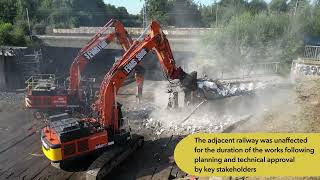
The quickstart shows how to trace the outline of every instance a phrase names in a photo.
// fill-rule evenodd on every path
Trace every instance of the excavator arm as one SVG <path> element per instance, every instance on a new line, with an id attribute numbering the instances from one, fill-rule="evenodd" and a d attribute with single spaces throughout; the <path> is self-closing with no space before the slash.
<path id="1" fill-rule="evenodd" d="M 105 77 L 100 88 L 100 93 L 99 98 L 96 103 L 96 109 L 99 113 L 100 117 L 99 121 L 105 127 L 109 127 L 116 133 L 119 127 L 119 116 L 118 118 L 119 111 L 118 106 L 116 102 L 116 98 L 117 92 L 126 78 L 135 68 L 149 52 L 155 52 L 157 56 L 161 66 L 168 78 L 173 79 L 179 79 L 183 86 L 191 89 L 196 87 L 188 74 L 183 71 L 182 68 L 176 66 L 170 46 L 168 41 L 165 35 L 162 31 L 159 22 L 153 21 L 150 26 L 150 31 L 146 37 L 142 39 L 140 38 L 136 41 L 134 43 L 128 51 L 123 55 L 121 60 L 117 61 Z"/>
<path id="2" fill-rule="evenodd" d="M 108 23 L 103 26 L 99 32 L 95 34 L 93 38 L 89 41 L 87 45 L 80 50 L 77 56 L 74 60 L 71 66 L 70 70 L 69 93 L 71 95 L 79 95 L 80 84 L 81 78 L 81 73 L 85 68 L 88 63 L 98 54 L 105 48 L 113 41 L 117 38 L 118 42 L 126 52 L 129 49 L 133 42 L 131 38 L 128 34 L 121 22 L 117 20 L 111 19 Z M 113 27 L 115 28 L 115 32 L 109 34 L 105 34 L 108 28 Z"/>

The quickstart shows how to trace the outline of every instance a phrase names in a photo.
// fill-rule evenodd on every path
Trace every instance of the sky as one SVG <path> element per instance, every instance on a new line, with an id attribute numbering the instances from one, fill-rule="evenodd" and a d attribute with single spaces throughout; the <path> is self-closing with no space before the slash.
<path id="1" fill-rule="evenodd" d="M 115 7 L 120 7 L 122 6 L 126 8 L 130 14 L 139 14 L 141 9 L 142 9 L 144 1 L 142 0 L 104 0 L 105 3 L 111 4 L 117 6 Z M 194 0 L 194 2 L 199 3 L 206 5 L 212 4 L 215 1 L 213 0 Z M 265 0 L 266 2 L 270 2 L 272 0 Z"/>

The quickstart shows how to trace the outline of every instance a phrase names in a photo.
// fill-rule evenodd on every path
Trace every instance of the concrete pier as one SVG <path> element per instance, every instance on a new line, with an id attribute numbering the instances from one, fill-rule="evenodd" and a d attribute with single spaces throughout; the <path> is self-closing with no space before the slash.
<path id="1" fill-rule="evenodd" d="M 26 47 L 0 47 L 0 90 L 4 90 L 13 89 L 23 88 L 24 82 L 23 78 L 21 75 L 20 69 L 17 62 L 19 61 L 20 56 L 23 51 L 27 49 Z"/>

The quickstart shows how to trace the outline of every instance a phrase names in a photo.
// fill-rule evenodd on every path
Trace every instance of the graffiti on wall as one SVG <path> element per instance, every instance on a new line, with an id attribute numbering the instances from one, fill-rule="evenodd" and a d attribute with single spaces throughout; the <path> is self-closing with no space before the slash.
<path id="1" fill-rule="evenodd" d="M 320 65 L 312 65 L 298 64 L 297 67 L 298 72 L 299 70 L 299 74 L 306 75 L 320 76 Z"/>

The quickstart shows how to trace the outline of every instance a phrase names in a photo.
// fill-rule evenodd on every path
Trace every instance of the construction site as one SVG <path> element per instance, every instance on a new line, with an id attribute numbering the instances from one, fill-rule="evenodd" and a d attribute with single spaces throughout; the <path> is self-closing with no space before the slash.
<path id="1" fill-rule="evenodd" d="M 107 19 L 104 26 L 84 26 L 69 28 L 47 28 L 45 33 L 30 35 L 30 40 L 37 44 L 33 46 L 0 46 L 0 179 L 169 179 L 209 179 L 214 180 L 235 179 L 278 179 L 274 177 L 195 177 L 179 169 L 174 160 L 174 148 L 186 136 L 197 133 L 253 133 L 257 132 L 276 133 L 320 133 L 319 109 L 320 105 L 319 77 L 320 73 L 320 41 L 312 40 L 311 44 L 305 37 L 303 45 L 284 63 L 277 55 L 281 47 L 276 44 L 262 44 L 272 50 L 271 54 L 257 48 L 253 54 L 250 48 L 238 50 L 251 52 L 245 57 L 237 55 L 238 49 L 223 49 L 223 56 L 237 58 L 242 61 L 234 61 L 216 60 L 216 52 L 203 43 L 210 40 L 209 36 L 223 32 L 222 27 L 176 27 L 162 25 L 160 21 L 154 20 L 147 21 L 143 16 L 143 27 L 128 27 L 117 19 Z M 295 179 L 318 179 L 318 177 L 301 177 Z M 284 64 L 291 66 L 284 71 Z M 279 179 L 291 179 L 294 177 L 282 177 Z M 299 6 L 296 2 L 294 14 Z"/>
<path id="2" fill-rule="evenodd" d="M 146 70 L 142 96 L 139 103 L 137 96 L 137 84 L 133 76 L 129 77 L 119 90 L 116 99 L 122 106 L 123 119 L 125 128 L 130 128 L 130 133 L 144 136 L 144 145 L 139 148 L 119 165 L 106 175 L 112 179 L 129 179 L 133 177 L 139 179 L 171 179 L 189 177 L 175 165 L 173 158 L 173 151 L 176 143 L 190 133 L 204 132 L 219 133 L 242 132 L 317 132 L 319 121 L 317 111 L 319 94 L 317 87 L 319 82 L 313 79 L 294 83 L 288 78 L 279 75 L 277 71 L 277 63 L 256 64 L 249 67 L 241 76 L 214 80 L 210 79 L 204 75 L 198 79 L 197 85 L 202 91 L 190 99 L 191 103 L 186 105 L 184 92 L 177 87 L 172 87 L 170 92 L 167 87 L 169 83 L 163 76 L 156 57 L 149 56 L 143 65 Z M 93 164 L 98 161 L 100 156 L 94 154 L 71 160 L 68 165 L 67 169 L 59 169 L 52 166 L 42 153 L 40 136 L 42 129 L 48 122 L 42 120 L 53 114 L 38 113 L 42 103 L 30 98 L 26 100 L 26 91 L 21 87 L 22 83 L 11 85 L 5 80 L 15 77 L 5 73 L 9 70 L 4 70 L 3 90 L 1 94 L 1 179 L 86 179 L 90 170 L 97 174 L 101 171 L 108 171 L 105 164 L 92 168 Z M 65 51 L 64 56 L 73 55 L 73 48 L 61 47 L 55 47 L 50 44 L 50 40 L 56 38 L 69 38 L 58 34 L 42 37 L 47 44 L 45 48 L 53 54 L 44 54 L 43 50 L 32 55 L 17 55 L 22 48 L 2 51 L 2 61 L 15 62 L 12 67 L 27 68 L 24 64 L 30 63 L 32 70 L 25 70 L 35 75 L 21 73 L 18 79 L 27 81 L 27 85 L 34 87 L 42 82 L 46 85 L 55 86 L 59 78 L 53 74 L 38 75 L 45 56 L 62 56 L 62 52 L 58 53 L 51 49 L 58 51 Z M 98 80 L 91 87 L 98 89 L 104 72 L 111 67 L 120 52 L 115 44 L 115 49 L 104 49 L 92 65 L 88 65 L 92 73 Z M 301 77 L 300 67 L 306 61 L 316 66 L 318 54 L 314 53 L 312 57 L 301 57 L 293 67 L 296 77 Z M 55 61 L 54 71 L 64 78 L 62 71 L 72 62 L 62 58 L 66 60 Z M 317 52 L 318 47 L 306 47 L 307 51 Z M 74 110 L 71 114 L 77 117 L 85 117 Z M 106 64 L 104 71 L 99 68 L 102 64 Z M 173 48 L 180 48 L 173 40 Z M 184 62 L 176 61 L 182 68 Z M 63 108 L 63 102 L 55 101 Z M 46 103 L 46 109 L 50 109 L 50 103 Z M 295 72 L 296 68 L 300 73 Z M 9 67 L 1 66 L 5 69 Z"/>

